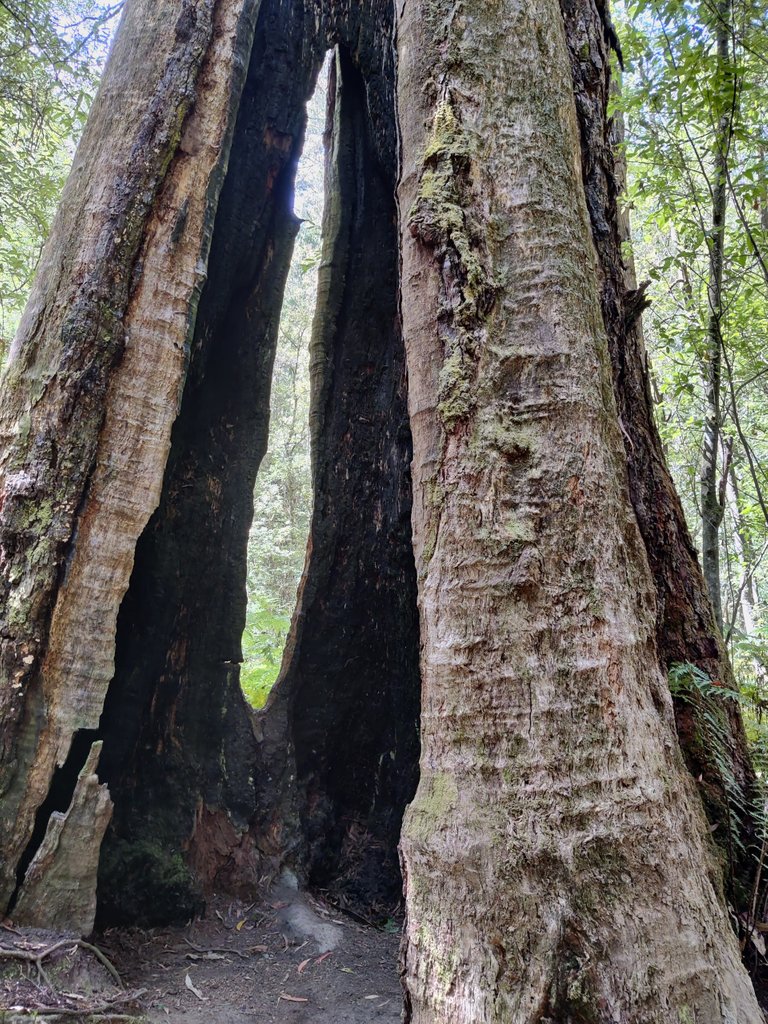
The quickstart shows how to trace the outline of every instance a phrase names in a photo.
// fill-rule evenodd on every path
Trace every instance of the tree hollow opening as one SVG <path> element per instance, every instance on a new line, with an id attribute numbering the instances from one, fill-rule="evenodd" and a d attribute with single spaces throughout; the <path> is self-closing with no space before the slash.
<path id="1" fill-rule="evenodd" d="M 99 915 L 101 924 L 155 924 L 186 919 L 215 891 L 250 892 L 285 866 L 349 907 L 387 916 L 400 900 L 397 846 L 403 810 L 415 790 L 418 770 L 419 630 L 411 530 L 410 435 L 399 305 L 394 84 L 390 22 L 319 29 L 305 11 L 275 1 L 262 4 L 226 176 L 214 223 L 207 280 L 200 298 L 183 399 L 174 429 L 160 504 L 138 543 L 131 581 L 118 618 L 116 664 L 100 725 L 104 746 L 100 770 L 116 806 L 102 852 L 99 882 Z M 266 446 L 277 330 L 298 222 L 291 205 L 306 123 L 306 108 L 328 41 L 336 44 L 328 86 L 323 240 L 311 344 L 310 420 L 313 506 L 307 557 L 280 675 L 263 711 L 250 709 L 239 686 L 254 483 Z M 348 33 L 357 41 L 352 51 L 343 42 Z"/>

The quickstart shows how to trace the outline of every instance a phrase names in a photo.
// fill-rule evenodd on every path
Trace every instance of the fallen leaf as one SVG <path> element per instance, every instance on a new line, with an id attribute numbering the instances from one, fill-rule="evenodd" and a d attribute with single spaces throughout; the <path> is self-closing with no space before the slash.
<path id="1" fill-rule="evenodd" d="M 282 991 L 279 998 L 288 1001 L 292 1002 L 303 1003 L 308 1002 L 308 998 L 304 997 L 300 997 L 291 995 Z"/>
<path id="2" fill-rule="evenodd" d="M 319 964 L 331 956 L 332 951 L 328 951 L 320 956 L 315 960 L 315 964 Z"/>
<path id="3" fill-rule="evenodd" d="M 297 973 L 302 973 L 310 963 L 312 958 L 311 957 L 306 959 L 299 964 L 297 968 Z"/>
<path id="4" fill-rule="evenodd" d="M 185 979 L 185 984 L 186 988 L 192 992 L 199 1000 L 203 1001 L 203 995 L 201 991 L 195 986 L 191 979 L 189 974 L 187 972 Z"/>
<path id="5" fill-rule="evenodd" d="M 346 967 L 342 967 L 341 970 L 342 971 L 346 973 L 354 974 L 355 972 L 350 968 Z"/>
<path id="6" fill-rule="evenodd" d="M 246 948 L 245 952 L 268 952 L 268 946 L 261 944 L 253 945 Z"/>
<path id="7" fill-rule="evenodd" d="M 246 922 L 246 919 L 241 919 L 236 925 L 236 929 L 237 931 L 241 931 Z"/>
<path id="8" fill-rule="evenodd" d="M 378 999 L 381 997 L 377 994 L 373 994 L 363 997 L 367 1000 L 373 1000 Z"/>

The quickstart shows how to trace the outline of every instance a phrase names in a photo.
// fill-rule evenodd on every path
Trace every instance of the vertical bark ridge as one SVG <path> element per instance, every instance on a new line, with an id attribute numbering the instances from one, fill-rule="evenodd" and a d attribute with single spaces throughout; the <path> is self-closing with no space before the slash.
<path id="1" fill-rule="evenodd" d="M 640 316 L 645 300 L 622 256 L 622 242 L 629 238 L 628 224 L 623 223 L 618 202 L 624 174 L 616 159 L 619 125 L 611 123 L 606 113 L 611 85 L 609 50 L 609 18 L 606 7 L 588 0 L 562 0 L 561 4 L 568 41 L 580 135 L 584 191 L 601 272 L 601 306 L 612 361 L 614 389 L 626 455 L 630 495 L 657 593 L 656 640 L 661 665 L 665 671 L 677 663 L 690 663 L 702 669 L 715 682 L 733 688 L 735 684 L 682 508 L 666 463 L 654 418 Z M 755 835 L 754 822 L 733 806 L 713 756 L 700 739 L 691 702 L 675 701 L 678 737 L 690 772 L 698 780 L 708 817 L 716 828 L 715 837 L 727 860 L 729 892 L 741 905 L 747 897 L 754 868 L 749 850 Z M 750 808 L 754 778 L 739 709 L 730 701 L 722 703 L 730 727 L 730 755 L 734 779 L 743 792 L 743 806 Z M 742 852 L 737 852 L 731 840 L 734 827 L 741 835 Z"/>

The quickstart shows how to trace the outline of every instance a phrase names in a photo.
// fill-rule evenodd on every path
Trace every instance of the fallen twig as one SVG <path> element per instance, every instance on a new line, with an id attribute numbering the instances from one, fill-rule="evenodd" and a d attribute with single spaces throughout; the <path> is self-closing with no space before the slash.
<path id="1" fill-rule="evenodd" d="M 248 959 L 248 955 L 240 950 L 224 947 L 201 947 L 185 938 L 182 940 L 195 951 L 202 954 L 209 953 L 218 953 L 235 955 L 243 959 Z"/>
<path id="2" fill-rule="evenodd" d="M 58 1016 L 65 1020 L 72 1017 L 86 1017 L 95 1022 L 101 1021 L 108 1022 L 118 1021 L 135 1022 L 139 1020 L 135 1014 L 117 1014 L 106 1010 L 106 1012 L 94 1011 L 90 1009 L 73 1009 L 46 1007 L 39 1007 L 31 1008 L 19 1006 L 11 1006 L 8 1012 L 20 1015 L 29 1015 L 31 1019 L 42 1016 Z"/>

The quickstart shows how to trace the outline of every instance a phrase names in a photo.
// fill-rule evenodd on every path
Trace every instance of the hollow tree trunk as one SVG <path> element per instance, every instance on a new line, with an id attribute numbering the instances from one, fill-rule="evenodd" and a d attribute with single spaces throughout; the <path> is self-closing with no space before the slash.
<path id="1" fill-rule="evenodd" d="M 389 2 L 188 7 L 174 28 L 167 6 L 130 7 L 17 348 L 3 407 L 3 666 L 3 903 L 34 924 L 61 924 L 68 910 L 54 886 L 82 894 L 69 908 L 71 927 L 88 930 L 97 861 L 104 920 L 163 920 L 190 912 L 205 887 L 249 885 L 286 862 L 351 899 L 390 899 L 395 882 L 392 854 L 400 811 L 414 784 L 417 633 L 401 332 L 397 299 L 393 7 Z M 403 841 L 408 888 L 407 979 L 415 1019 L 468 1020 L 610 1017 L 636 1000 L 639 1020 L 658 1019 L 648 964 L 660 963 L 658 990 L 680 1013 L 716 1020 L 717 993 L 745 1020 L 757 1019 L 708 870 L 716 876 L 692 785 L 681 772 L 659 662 L 655 593 L 624 485 L 624 465 L 579 163 L 578 137 L 560 11 L 548 0 L 453 10 L 407 0 L 400 15 L 404 316 L 416 479 L 414 521 L 420 576 L 425 743 L 422 778 Z M 263 715 L 250 716 L 237 687 L 250 495 L 265 439 L 270 368 L 282 290 L 295 224 L 288 202 L 308 91 L 327 45 L 339 44 L 330 167 L 338 194 L 327 215 L 322 294 L 313 336 L 315 514 L 301 598 L 279 687 Z M 114 799 L 114 817 L 101 857 L 99 847 Z"/>
<path id="2" fill-rule="evenodd" d="M 286 864 L 359 902 L 391 906 L 399 890 L 396 845 L 403 808 L 414 788 L 417 757 L 418 635 L 410 525 L 410 443 L 397 304 L 397 241 L 394 196 L 396 142 L 391 3 L 229 3 L 177 9 L 133 1 L 124 20 L 20 335 L 4 398 L 3 622 L 3 772 L 0 906 L 25 923 L 91 929 L 97 867 L 101 921 L 155 923 L 188 917 L 211 889 L 248 890 Z M 308 97 L 327 46 L 341 46 L 337 136 L 337 221 L 316 328 L 313 545 L 293 638 L 293 657 L 269 709 L 257 716 L 246 707 L 238 683 L 245 605 L 246 549 L 254 480 L 266 444 L 271 370 L 284 283 L 297 224 L 290 204 Z"/>
<path id="3" fill-rule="evenodd" d="M 129 5 L 59 209 L 30 300 L 14 344 L 0 402 L 2 579 L 0 585 L 2 680 L 0 694 L 0 907 L 7 907 L 48 822 L 33 827 L 38 809 L 65 811 L 74 790 L 92 789 L 93 770 L 76 782 L 90 751 L 113 668 L 115 619 L 128 582 L 135 544 L 157 502 L 185 372 L 187 335 L 204 274 L 210 232 L 253 31 L 254 6 L 239 2 L 137 2 Z M 61 899 L 75 929 L 92 919 L 94 877 L 77 874 L 93 861 L 109 816 L 109 800 L 91 800 L 91 827 L 80 824 L 80 843 L 90 834 L 91 851 L 72 859 L 71 870 L 81 886 L 46 896 L 53 920 Z M 40 905 L 32 892 L 22 893 L 19 917 L 27 900 Z"/>
<path id="4" fill-rule="evenodd" d="M 407 907 L 404 960 L 407 1019 L 418 1022 L 542 1021 L 759 1021 L 761 1017 L 729 926 L 698 795 L 678 753 L 671 703 L 656 642 L 656 590 L 630 497 L 600 295 L 600 274 L 585 197 L 574 91 L 563 19 L 555 2 L 447 5 L 411 0 L 398 7 L 399 105 L 402 142 L 400 209 L 403 261 L 402 302 L 413 438 L 414 524 L 422 634 L 422 746 L 420 786 L 404 820 L 402 851 Z"/>

